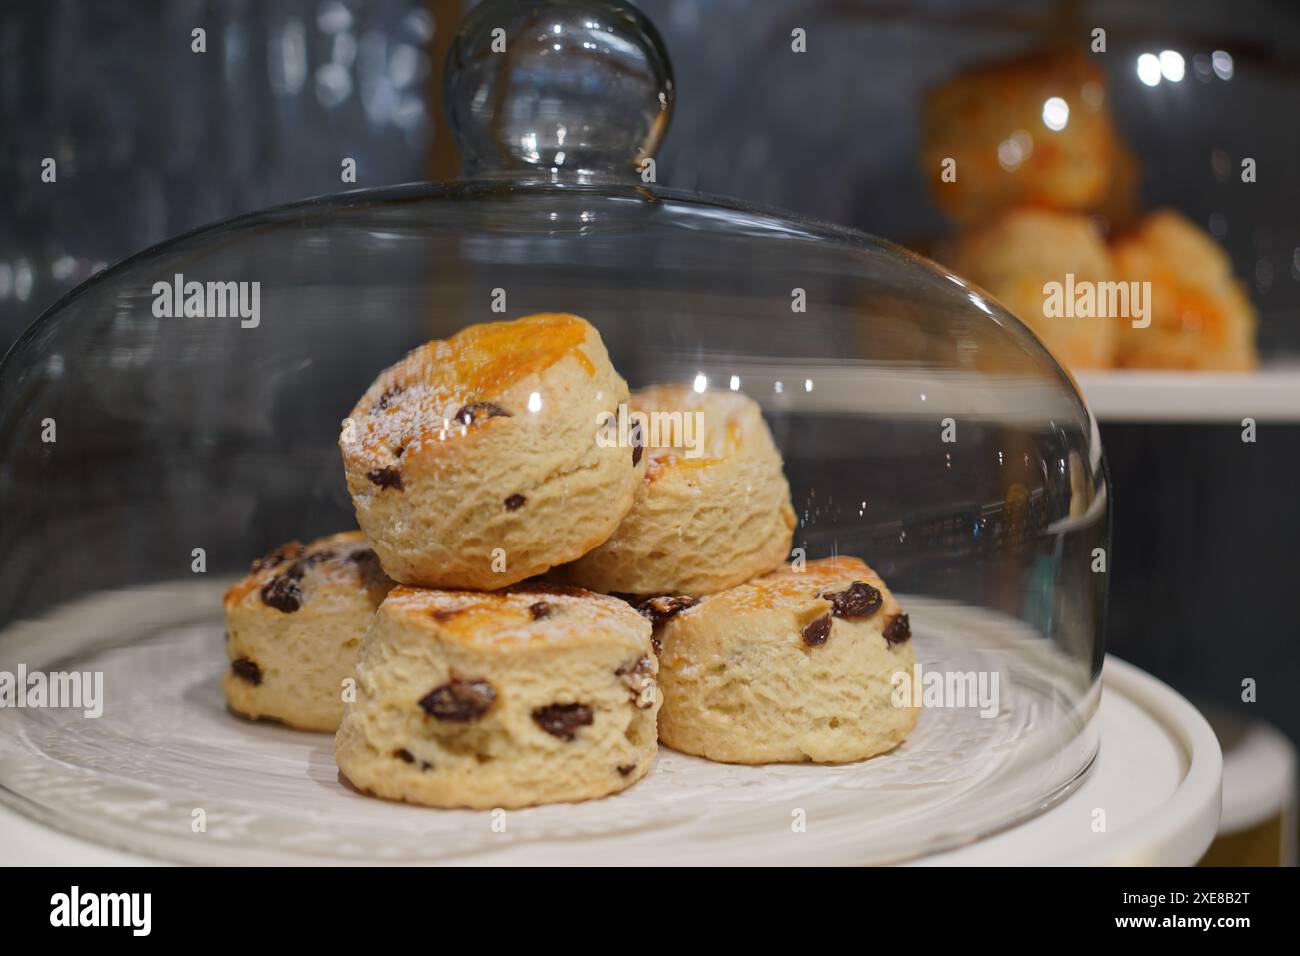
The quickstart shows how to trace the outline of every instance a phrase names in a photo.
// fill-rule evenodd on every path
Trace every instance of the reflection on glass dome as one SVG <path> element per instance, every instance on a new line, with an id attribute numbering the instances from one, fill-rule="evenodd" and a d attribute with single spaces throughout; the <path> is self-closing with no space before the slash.
<path id="1" fill-rule="evenodd" d="M 356 526 L 338 455 L 339 426 L 378 374 L 411 349 L 478 323 L 544 312 L 581 314 L 599 331 L 612 364 L 633 389 L 676 383 L 692 394 L 742 394 L 757 402 L 781 458 L 796 521 L 791 545 L 812 560 L 840 555 L 866 560 L 909 615 L 917 661 L 934 674 L 1000 674 L 1001 711 L 989 719 L 970 709 L 925 709 L 915 732 L 862 787 L 959 777 L 975 833 L 999 826 L 1057 794 L 1087 765 L 1095 746 L 1087 725 L 1096 702 L 1107 544 L 1106 496 L 1097 434 L 1070 380 L 1019 323 L 915 256 L 846 231 L 639 187 L 465 184 L 351 195 L 263 213 L 176 240 L 115 268 L 78 291 L 28 332 L 0 371 L 6 572 L 0 580 L 5 662 L 75 659 L 109 677 L 105 717 L 70 734 L 58 712 L 13 711 L 31 749 L 5 768 L 53 758 L 75 765 L 152 733 L 151 718 L 179 728 L 230 722 L 215 689 L 223 667 L 221 585 L 284 540 L 307 540 Z M 252 328 L 238 317 L 156 317 L 154 285 L 178 275 L 200 282 L 260 283 L 260 322 Z M 877 845 L 883 859 L 930 849 L 929 836 L 897 828 Z M 935 759 L 945 734 L 1006 769 Z M 114 705 L 114 694 L 149 694 L 127 675 L 144 663 L 160 697 Z M 4 784 L 19 793 L 38 776 L 18 769 Z M 144 776 L 150 785 L 168 788 L 157 763 Z M 66 826 L 78 827 L 76 807 L 58 807 Z M 689 560 L 708 567 L 714 559 L 704 545 Z"/>

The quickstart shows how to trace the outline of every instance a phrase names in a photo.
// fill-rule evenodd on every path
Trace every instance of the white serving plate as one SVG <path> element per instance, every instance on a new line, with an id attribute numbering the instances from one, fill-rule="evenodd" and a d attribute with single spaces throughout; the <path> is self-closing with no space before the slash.
<path id="1" fill-rule="evenodd" d="M 1127 665 L 1111 660 L 1099 715 L 1068 711 L 1057 682 L 1077 679 L 1034 638 L 1007 668 L 1009 619 L 941 602 L 906 597 L 921 658 L 934 666 L 1001 668 L 1006 682 L 1000 716 L 985 720 L 968 711 L 926 711 L 910 740 L 890 755 L 843 767 L 718 765 L 664 749 L 652 775 L 623 794 L 593 802 L 509 811 L 504 834 L 493 828 L 492 813 L 432 810 L 368 799 L 338 782 L 330 738 L 236 719 L 225 710 L 216 682 L 225 662 L 212 584 L 125 591 L 65 609 L 54 639 L 50 623 L 5 636 L 5 666 L 16 653 L 55 669 L 99 669 L 105 673 L 105 716 L 93 722 L 65 711 L 0 711 L 0 863 L 191 862 L 195 863 L 744 864 L 846 864 L 916 860 L 941 863 L 1122 862 L 1191 863 L 1211 841 L 1218 818 L 1220 759 L 1215 738 L 1198 714 L 1176 694 Z M 1099 730 L 1105 743 L 1093 772 L 1079 779 Z M 89 648 L 76 638 L 75 619 L 101 637 Z M 1106 809 L 1106 830 L 1095 832 L 1093 810 Z M 206 830 L 192 829 L 195 809 L 204 810 Z M 808 821 L 803 833 L 791 825 L 800 814 Z"/>

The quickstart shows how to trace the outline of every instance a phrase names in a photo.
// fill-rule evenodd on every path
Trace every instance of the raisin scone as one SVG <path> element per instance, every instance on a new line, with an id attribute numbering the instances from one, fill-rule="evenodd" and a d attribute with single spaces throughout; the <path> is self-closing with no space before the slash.
<path id="1" fill-rule="evenodd" d="M 1135 328 L 1130 321 L 1119 325 L 1118 364 L 1123 367 L 1195 370 L 1242 371 L 1253 369 L 1258 363 L 1255 341 L 1257 320 L 1255 311 L 1224 250 L 1201 228 L 1176 211 L 1162 209 L 1147 216 L 1134 231 L 1115 242 L 1114 255 L 1121 278 L 1128 282 L 1150 282 L 1149 325 Z"/>
<path id="2" fill-rule="evenodd" d="M 249 718 L 272 718 L 299 729 L 334 732 L 343 713 L 343 680 L 353 675 L 361 640 L 393 583 L 382 571 L 375 553 L 361 532 L 346 532 L 316 540 L 305 546 L 292 541 L 253 563 L 251 573 L 228 590 L 224 599 L 228 654 L 231 664 L 222 681 L 229 708 Z"/>
<path id="3" fill-rule="evenodd" d="M 379 375 L 345 422 L 340 441 L 347 482 L 360 526 L 370 539 L 387 574 L 401 583 L 430 587 L 496 589 L 521 581 L 582 555 L 609 537 L 630 507 L 645 468 L 639 448 L 605 446 L 595 440 L 600 417 L 628 400 L 628 386 L 613 368 L 597 330 L 579 316 L 540 313 L 513 321 L 470 326 L 448 339 L 428 342 Z"/>
<path id="4" fill-rule="evenodd" d="M 756 402 L 741 393 L 711 389 L 700 393 L 686 385 L 658 385 L 634 392 L 628 413 L 646 446 L 647 470 L 630 510 L 610 539 L 559 572 L 565 581 L 593 590 L 641 596 L 671 593 L 712 594 L 778 567 L 789 555 L 796 520 L 780 454 Z"/>
<path id="5" fill-rule="evenodd" d="M 937 252 L 941 261 L 956 273 L 984 288 L 1038 335 L 1046 347 L 1066 367 L 1076 369 L 1108 368 L 1113 364 L 1117 321 L 1116 317 L 1082 317 L 1070 314 L 1048 315 L 1046 285 L 1055 281 L 1064 289 L 1067 282 L 1101 284 L 1117 279 L 1114 263 L 1090 216 L 1028 208 L 1013 210 L 975 228 L 964 231 Z"/>
<path id="6" fill-rule="evenodd" d="M 915 661 L 908 620 L 880 578 L 857 557 L 809 561 L 801 572 L 788 565 L 761 578 L 694 602 L 659 608 L 655 637 L 661 648 L 659 682 L 664 701 L 659 720 L 660 741 L 678 750 L 722 762 L 749 764 L 796 762 L 838 763 L 858 760 L 891 750 L 903 740 L 918 720 L 918 708 L 894 706 L 894 674 L 911 674 Z"/>
<path id="7" fill-rule="evenodd" d="M 964 70 L 932 91 L 925 100 L 922 163 L 938 205 L 956 222 L 970 225 L 1016 205 L 1071 211 L 1090 211 L 1111 201 L 1125 157 L 1109 111 L 1106 73 L 1086 56 L 1076 51 L 1051 50 Z"/>
<path id="8" fill-rule="evenodd" d="M 650 623 L 621 600 L 562 586 L 523 585 L 497 592 L 449 591 L 396 587 L 381 606 L 360 654 L 357 700 L 349 704 L 336 738 L 336 759 L 343 777 L 359 790 L 376 796 L 438 807 L 505 808 L 595 798 L 625 789 L 648 773 L 656 754 L 656 716 L 660 707 Z"/>

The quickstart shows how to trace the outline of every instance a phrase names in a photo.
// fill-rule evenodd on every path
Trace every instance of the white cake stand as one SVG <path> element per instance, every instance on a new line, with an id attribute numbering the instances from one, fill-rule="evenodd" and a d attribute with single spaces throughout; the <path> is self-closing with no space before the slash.
<path id="1" fill-rule="evenodd" d="M 67 711 L 0 711 L 0 863 L 84 865 L 169 862 L 249 864 L 762 864 L 797 865 L 908 862 L 924 864 L 1194 864 L 1211 841 L 1219 819 L 1222 759 L 1214 733 L 1194 708 L 1166 686 L 1121 661 L 1108 658 L 1099 708 L 1059 691 L 1078 665 L 1041 653 L 1046 642 L 1017 635 L 1015 622 L 980 610 L 910 598 L 918 658 L 937 666 L 1003 670 L 1003 707 L 994 720 L 966 711 L 926 711 L 908 742 L 892 754 L 844 767 L 729 767 L 664 750 L 652 775 L 623 794 L 602 800 L 509 812 L 503 834 L 488 813 L 434 810 L 372 800 L 342 786 L 332 761 L 332 738 L 238 720 L 225 711 L 217 682 L 225 661 L 213 584 L 141 588 L 80 602 L 48 620 L 0 635 L 1 668 L 23 659 L 31 669 L 103 671 L 106 713 L 96 722 Z M 1100 751 L 1089 772 L 1081 773 L 1099 736 Z M 1044 794 L 1044 779 L 1061 782 Z"/>

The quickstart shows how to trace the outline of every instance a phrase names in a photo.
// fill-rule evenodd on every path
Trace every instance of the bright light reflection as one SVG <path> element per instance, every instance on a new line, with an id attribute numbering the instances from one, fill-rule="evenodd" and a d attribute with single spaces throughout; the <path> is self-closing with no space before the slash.
<path id="1" fill-rule="evenodd" d="M 1003 169 L 1009 172 L 1013 172 L 1033 154 L 1033 138 L 1026 130 L 1016 130 L 1010 137 L 999 144 L 997 152 L 999 163 Z"/>
<path id="2" fill-rule="evenodd" d="M 1161 74 L 1167 80 L 1174 83 L 1181 82 L 1185 74 L 1185 63 L 1183 57 L 1175 51 L 1165 50 L 1160 53 L 1159 59 Z"/>
<path id="3" fill-rule="evenodd" d="M 1217 50 L 1211 54 L 1211 62 L 1212 68 L 1216 76 L 1223 80 L 1228 80 L 1232 78 L 1234 73 L 1234 68 L 1233 59 L 1230 54 L 1225 51 Z"/>
<path id="4" fill-rule="evenodd" d="M 1069 116 L 1069 105 L 1062 97 L 1049 97 L 1044 103 L 1042 111 L 1042 119 L 1045 126 L 1052 131 L 1060 131 L 1067 125 Z"/>
<path id="5" fill-rule="evenodd" d="M 1143 84 L 1154 87 L 1159 84 L 1161 77 L 1161 65 L 1158 57 L 1150 53 L 1144 53 L 1139 56 L 1137 62 L 1137 75 Z"/>

